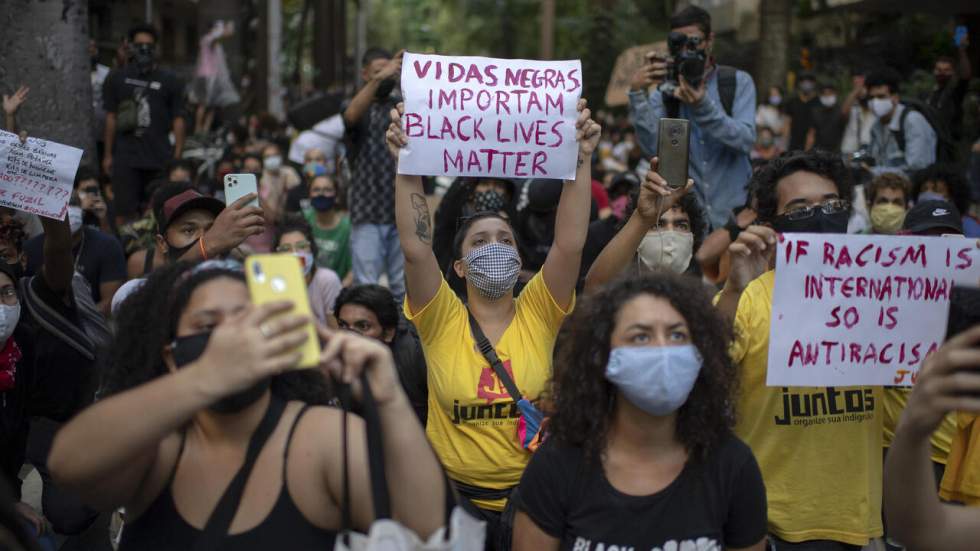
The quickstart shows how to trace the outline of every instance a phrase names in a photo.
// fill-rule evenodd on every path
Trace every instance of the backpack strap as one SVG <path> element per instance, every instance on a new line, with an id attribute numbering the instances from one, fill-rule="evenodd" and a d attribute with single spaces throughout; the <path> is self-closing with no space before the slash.
<path id="1" fill-rule="evenodd" d="M 479 349 L 493 369 L 498 378 L 504 386 L 515 403 L 523 399 L 519 390 L 510 375 L 507 373 L 488 338 L 486 337 L 472 313 L 468 311 L 469 319 L 472 333 Z"/>
<path id="2" fill-rule="evenodd" d="M 905 107 L 904 108 L 899 120 L 899 127 L 898 131 L 892 131 L 892 133 L 900 149 L 904 155 L 906 147 L 905 132 L 906 120 L 910 112 L 915 109 L 904 103 L 901 104 Z"/>
<path id="3" fill-rule="evenodd" d="M 731 117 L 733 113 L 733 107 L 737 86 L 737 71 L 734 67 L 723 65 L 718 65 L 718 90 L 722 105 L 726 113 Z"/>

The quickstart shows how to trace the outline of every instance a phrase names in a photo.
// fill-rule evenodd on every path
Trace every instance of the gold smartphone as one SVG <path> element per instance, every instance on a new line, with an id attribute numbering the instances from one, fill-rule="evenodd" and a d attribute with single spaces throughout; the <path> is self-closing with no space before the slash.
<path id="1" fill-rule="evenodd" d="M 299 349 L 302 353 L 302 358 L 296 367 L 309 368 L 318 366 L 320 352 L 316 330 L 313 324 L 314 317 L 311 310 L 306 284 L 299 258 L 289 253 L 281 254 L 265 254 L 249 256 L 246 260 L 246 275 L 248 286 L 253 303 L 259 305 L 277 301 L 288 300 L 295 304 L 291 314 L 305 315 L 311 320 L 305 327 L 308 338 Z"/>

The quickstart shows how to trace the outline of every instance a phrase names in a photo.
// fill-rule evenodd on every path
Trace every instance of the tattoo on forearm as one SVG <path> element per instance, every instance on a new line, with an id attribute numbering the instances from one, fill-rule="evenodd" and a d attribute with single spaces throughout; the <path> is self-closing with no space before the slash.
<path id="1" fill-rule="evenodd" d="M 412 207 L 415 212 L 415 233 L 421 242 L 431 244 L 432 240 L 432 230 L 431 219 L 427 202 L 425 198 L 422 194 L 412 193 L 411 198 Z"/>
<path id="2" fill-rule="evenodd" d="M 585 161 L 584 157 L 580 156 L 579 155 L 577 162 L 577 168 L 581 168 Z"/>

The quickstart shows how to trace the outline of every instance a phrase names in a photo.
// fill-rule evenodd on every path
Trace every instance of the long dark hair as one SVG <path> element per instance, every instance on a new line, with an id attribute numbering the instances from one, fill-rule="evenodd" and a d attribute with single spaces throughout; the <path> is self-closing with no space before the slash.
<path id="1" fill-rule="evenodd" d="M 596 458 L 604 451 L 608 430 L 615 408 L 617 389 L 604 376 L 611 349 L 611 339 L 618 313 L 627 302 L 640 295 L 651 295 L 665 299 L 683 316 L 691 330 L 692 343 L 703 357 L 703 364 L 692 392 L 677 414 L 676 436 L 685 446 L 692 457 L 702 457 L 734 424 L 735 369 L 728 355 L 731 331 L 712 305 L 709 296 L 696 278 L 665 272 L 657 272 L 650 275 L 616 280 L 582 301 L 567 320 L 559 339 L 551 391 L 556 410 L 549 425 L 557 442 L 584 448 L 589 458 Z"/>
<path id="2" fill-rule="evenodd" d="M 457 259 L 454 255 L 453 243 L 465 214 L 465 205 L 473 198 L 474 191 L 480 180 L 476 178 L 457 178 L 450 186 L 442 198 L 434 215 L 433 250 L 439 264 L 440 269 L 444 274 L 451 270 L 453 261 Z M 498 180 L 506 186 L 511 196 L 504 209 L 507 218 L 514 219 L 513 201 L 515 194 L 515 187 L 513 183 L 507 180 Z"/>
<path id="3" fill-rule="evenodd" d="M 218 278 L 228 278 L 245 283 L 245 277 L 241 270 L 218 267 L 193 271 L 194 264 L 182 262 L 155 270 L 142 286 L 122 303 L 116 317 L 118 330 L 110 350 L 102 391 L 107 395 L 125 391 L 169 373 L 162 356 L 162 349 L 174 339 L 178 321 L 195 291 L 200 285 Z M 274 394 L 285 400 L 298 400 L 313 404 L 329 404 L 333 397 L 326 379 L 318 370 L 301 370 L 281 374 L 273 378 L 271 388 Z"/>

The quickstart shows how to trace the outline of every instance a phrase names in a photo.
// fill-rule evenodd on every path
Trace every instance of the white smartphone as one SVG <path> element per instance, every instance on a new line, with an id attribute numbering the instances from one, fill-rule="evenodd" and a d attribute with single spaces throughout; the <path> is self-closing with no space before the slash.
<path id="1" fill-rule="evenodd" d="M 240 173 L 238 174 L 225 174 L 224 181 L 225 201 L 226 205 L 230 205 L 237 201 L 242 197 L 251 193 L 256 194 L 256 198 L 247 204 L 251 206 L 259 207 L 257 182 L 256 175 L 247 173 Z"/>

